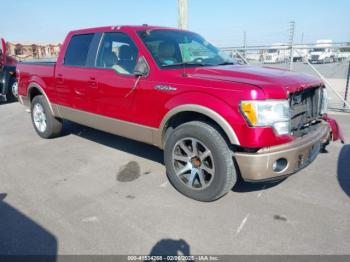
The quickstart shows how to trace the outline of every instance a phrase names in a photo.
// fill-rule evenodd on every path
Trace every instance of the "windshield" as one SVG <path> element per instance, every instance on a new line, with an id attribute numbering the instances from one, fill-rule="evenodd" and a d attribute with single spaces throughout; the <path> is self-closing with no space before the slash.
<path id="1" fill-rule="evenodd" d="M 212 66 L 228 64 L 233 64 L 234 60 L 224 53 L 212 45 L 203 38 L 197 34 L 185 31 L 169 30 L 146 30 L 138 32 L 138 33 L 143 42 L 160 68 L 176 68 L 186 66 L 186 67 L 201 66 Z"/>

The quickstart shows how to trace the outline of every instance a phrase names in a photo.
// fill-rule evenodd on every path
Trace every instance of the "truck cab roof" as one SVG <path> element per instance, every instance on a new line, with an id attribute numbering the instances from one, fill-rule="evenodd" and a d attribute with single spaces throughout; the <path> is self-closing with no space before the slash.
<path id="1" fill-rule="evenodd" d="M 169 27 L 156 26 L 142 25 L 116 25 L 114 26 L 107 26 L 90 28 L 74 30 L 69 33 L 72 34 L 77 34 L 92 33 L 110 31 L 120 31 L 118 30 L 127 31 L 133 31 L 154 30 L 175 30 L 184 31 L 181 29 Z"/>

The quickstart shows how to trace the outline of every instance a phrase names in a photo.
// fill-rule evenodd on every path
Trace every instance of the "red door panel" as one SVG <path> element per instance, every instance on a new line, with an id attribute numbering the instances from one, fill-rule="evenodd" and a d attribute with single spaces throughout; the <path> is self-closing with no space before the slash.
<path id="1" fill-rule="evenodd" d="M 86 68 L 74 67 L 66 66 L 62 66 L 57 69 L 56 74 L 56 90 L 59 104 L 65 106 L 71 107 L 80 110 L 89 112 L 93 112 L 94 110 L 93 98 L 96 94 L 98 86 L 95 80 L 94 69 Z"/>
<path id="2" fill-rule="evenodd" d="M 130 109 L 134 95 L 134 92 L 131 92 L 136 80 L 136 77 L 132 75 L 122 75 L 117 73 L 112 69 L 100 69 L 96 68 L 93 73 L 98 87 L 94 95 L 90 92 L 89 96 L 92 104 L 94 104 L 93 112 L 99 114 L 110 117 L 125 120 L 130 122 Z"/>

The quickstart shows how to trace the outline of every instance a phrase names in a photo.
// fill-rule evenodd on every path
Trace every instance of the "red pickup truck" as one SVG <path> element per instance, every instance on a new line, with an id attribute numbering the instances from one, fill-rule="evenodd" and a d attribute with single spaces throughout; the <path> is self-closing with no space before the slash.
<path id="1" fill-rule="evenodd" d="M 62 128 L 62 120 L 67 119 L 97 129 L 154 145 L 164 150 L 164 157 L 168 178 L 177 190 L 189 197 L 202 201 L 212 201 L 224 195 L 234 186 L 239 175 L 246 181 L 256 181 L 280 179 L 294 173 L 308 165 L 318 155 L 320 148 L 332 139 L 336 140 L 339 134 L 336 122 L 327 118 L 327 93 L 324 85 L 318 78 L 285 70 L 237 64 L 198 34 L 184 30 L 145 26 L 117 26 L 87 29 L 70 32 L 64 42 L 56 63 L 19 63 L 18 68 L 20 102 L 31 108 L 32 124 L 40 137 L 49 138 L 58 136 Z"/>

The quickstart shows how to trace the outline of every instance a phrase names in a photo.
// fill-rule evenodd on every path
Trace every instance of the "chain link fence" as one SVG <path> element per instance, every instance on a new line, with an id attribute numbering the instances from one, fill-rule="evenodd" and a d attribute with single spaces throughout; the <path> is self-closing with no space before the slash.
<path id="1" fill-rule="evenodd" d="M 316 44 L 299 45 L 295 45 L 292 49 L 290 45 L 277 44 L 270 46 L 261 46 L 222 48 L 222 50 L 226 52 L 237 61 L 242 64 L 248 64 L 256 66 L 265 66 L 279 68 L 313 75 L 319 77 L 325 82 L 329 95 L 329 108 L 332 110 L 337 110 L 346 112 L 350 112 L 350 89 L 349 85 L 350 69 L 350 47 L 349 43 L 314 43 Z"/>

